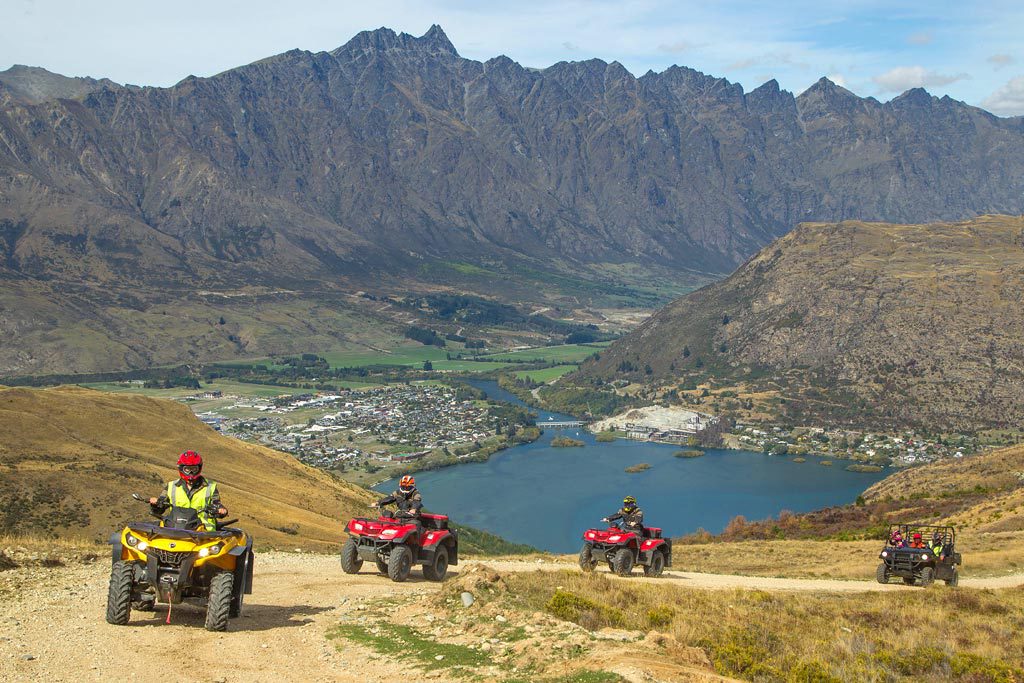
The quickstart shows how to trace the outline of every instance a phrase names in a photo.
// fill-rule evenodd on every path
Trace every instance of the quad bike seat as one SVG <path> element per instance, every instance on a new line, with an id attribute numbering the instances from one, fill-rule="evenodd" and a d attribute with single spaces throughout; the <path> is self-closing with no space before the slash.
<path id="1" fill-rule="evenodd" d="M 424 528 L 440 530 L 448 529 L 448 516 L 444 515 L 435 514 L 421 513 L 420 516 Z"/>

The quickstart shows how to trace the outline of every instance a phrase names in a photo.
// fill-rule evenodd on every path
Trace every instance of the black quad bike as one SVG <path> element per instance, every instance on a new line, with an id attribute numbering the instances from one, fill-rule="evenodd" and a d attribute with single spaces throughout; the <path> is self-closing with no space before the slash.
<path id="1" fill-rule="evenodd" d="M 106 619 L 109 624 L 124 625 L 129 622 L 131 610 L 153 611 L 157 603 L 167 603 L 167 623 L 170 623 L 171 605 L 189 602 L 206 608 L 205 628 L 212 631 L 225 631 L 229 618 L 240 617 L 244 595 L 252 593 L 254 558 L 252 537 L 242 530 L 229 526 L 237 520 L 218 522 L 214 531 L 207 531 L 194 508 L 171 507 L 159 522 L 131 522 L 110 538 L 112 549 L 112 565 L 107 602 Z M 132 495 L 138 501 L 149 502 L 137 494 Z"/>
<path id="2" fill-rule="evenodd" d="M 958 586 L 958 567 L 962 561 L 960 553 L 955 551 L 955 527 L 941 526 L 894 524 L 890 526 L 886 544 L 879 556 L 882 561 L 876 569 L 876 581 L 885 584 L 894 576 L 901 577 L 905 584 L 927 587 L 937 580 L 943 581 L 949 586 Z M 919 533 L 926 548 L 915 548 L 910 545 L 913 535 Z M 897 531 L 903 541 L 894 541 Z"/>

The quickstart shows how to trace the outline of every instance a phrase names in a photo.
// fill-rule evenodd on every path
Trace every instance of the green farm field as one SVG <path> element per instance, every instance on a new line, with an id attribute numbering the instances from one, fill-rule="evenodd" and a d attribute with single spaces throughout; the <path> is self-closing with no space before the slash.
<path id="1" fill-rule="evenodd" d="M 513 373 L 517 379 L 529 379 L 534 382 L 543 383 L 548 383 L 565 375 L 576 370 L 578 366 L 573 364 L 569 364 L 534 370 L 521 371 Z"/>
<path id="2" fill-rule="evenodd" d="M 486 359 L 513 361 L 531 361 L 538 360 L 546 362 L 571 363 L 582 361 L 593 354 L 608 346 L 612 342 L 596 342 L 598 343 L 584 345 L 578 344 L 540 347 L 487 355 Z"/>

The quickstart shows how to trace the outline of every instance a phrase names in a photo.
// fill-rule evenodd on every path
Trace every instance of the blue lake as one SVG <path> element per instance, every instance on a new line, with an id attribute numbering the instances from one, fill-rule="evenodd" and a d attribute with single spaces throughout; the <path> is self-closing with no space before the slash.
<path id="1" fill-rule="evenodd" d="M 414 475 L 428 509 L 448 514 L 457 521 L 495 533 L 507 539 L 554 552 L 573 552 L 579 548 L 582 532 L 617 510 L 624 495 L 636 495 L 648 525 L 662 527 L 669 536 L 681 535 L 702 528 L 719 533 L 736 514 L 752 520 L 775 516 L 783 510 L 801 512 L 853 502 L 862 491 L 888 474 L 845 472 L 843 460 L 832 467 L 818 466 L 815 456 L 800 464 L 788 458 L 734 450 L 708 450 L 703 458 L 675 458 L 680 447 L 619 439 L 611 443 L 600 443 L 586 430 L 547 430 L 538 441 L 500 452 L 484 463 L 469 463 Z M 493 399 L 523 404 L 492 381 L 472 381 Z M 586 442 L 584 447 L 552 448 L 550 439 L 561 434 Z M 638 463 L 650 463 L 651 469 L 630 475 L 623 469 Z M 571 419 L 566 416 L 539 411 L 538 426 L 551 419 Z M 381 491 L 394 490 L 394 480 L 376 487 Z"/>

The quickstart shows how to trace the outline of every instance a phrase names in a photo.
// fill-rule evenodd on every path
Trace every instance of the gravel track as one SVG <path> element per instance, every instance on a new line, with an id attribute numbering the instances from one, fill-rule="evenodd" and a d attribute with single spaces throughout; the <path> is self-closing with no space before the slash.
<path id="1" fill-rule="evenodd" d="M 203 630 L 205 610 L 191 605 L 175 606 L 170 627 L 164 624 L 166 608 L 153 613 L 133 612 L 129 626 L 110 626 L 103 620 L 110 565 L 101 559 L 92 564 L 50 568 L 24 567 L 0 572 L 0 680 L 31 681 L 131 680 L 190 681 L 340 681 L 449 680 L 443 670 L 425 674 L 346 643 L 340 652 L 324 634 L 338 622 L 384 598 L 429 596 L 439 590 L 437 584 L 423 581 L 417 568 L 408 582 L 398 585 L 363 568 L 359 575 L 344 575 L 335 556 L 274 552 L 257 555 L 254 595 L 247 597 L 243 617 L 231 621 L 227 633 L 213 633 Z M 900 585 L 885 586 L 864 581 L 809 580 L 703 574 L 669 571 L 661 580 L 636 576 L 621 580 L 664 583 L 702 589 L 755 589 L 775 591 L 856 591 L 911 590 Z M 572 562 L 548 561 L 485 561 L 498 572 L 523 572 L 574 569 Z M 1024 573 L 999 578 L 961 579 L 961 587 L 996 588 L 1024 585 Z M 451 571 L 465 570 L 468 562 Z"/>

